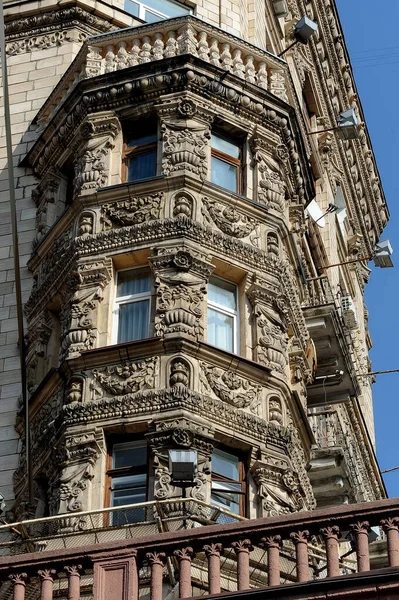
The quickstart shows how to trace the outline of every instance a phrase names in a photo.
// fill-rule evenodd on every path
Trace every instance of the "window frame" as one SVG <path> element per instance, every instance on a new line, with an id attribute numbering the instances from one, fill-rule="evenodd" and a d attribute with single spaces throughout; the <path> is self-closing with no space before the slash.
<path id="1" fill-rule="evenodd" d="M 226 451 L 232 449 L 216 446 L 213 451 L 211 458 L 211 487 L 210 504 L 216 508 L 220 508 L 241 516 L 245 516 L 246 512 L 247 487 L 245 461 L 241 452 L 234 453 Z M 225 492 L 228 496 L 229 493 L 234 494 L 239 496 L 238 509 L 237 513 L 230 509 L 222 506 L 218 503 L 212 503 L 213 481 L 218 482 L 222 482 L 238 484 L 241 486 L 241 491 L 237 491 Z M 213 469 L 213 455 L 218 452 L 235 458 L 238 462 L 238 474 L 239 478 L 238 480 L 234 480 L 217 473 Z"/>
<path id="2" fill-rule="evenodd" d="M 149 121 L 149 128 L 154 130 L 153 135 L 155 139 L 149 142 L 131 147 L 129 147 L 129 139 L 134 138 L 134 136 L 131 132 L 131 125 L 130 123 L 129 128 L 123 137 L 122 160 L 122 182 L 134 182 L 152 178 L 157 176 L 158 168 L 158 146 L 159 138 L 158 127 L 155 119 L 150 118 Z M 145 177 L 136 179 L 128 179 L 129 167 L 129 160 L 134 157 L 151 152 L 151 151 L 155 151 L 155 174 L 149 177 Z M 145 137 L 144 135 L 140 137 Z"/>
<path id="3" fill-rule="evenodd" d="M 107 448 L 106 471 L 105 502 L 105 506 L 111 508 L 114 506 L 113 501 L 113 495 L 112 482 L 119 477 L 130 475 L 145 474 L 145 498 L 144 502 L 148 501 L 149 489 L 148 448 L 148 444 L 145 438 L 125 440 L 121 442 L 119 437 L 115 437 L 108 440 Z M 115 468 L 113 467 L 114 457 L 114 450 L 116 446 L 134 447 L 141 448 L 146 447 L 147 453 L 146 461 L 145 465 L 138 467 L 131 466 Z M 107 525 L 112 525 L 113 515 L 112 511 L 107 514 Z M 131 506 L 135 506 L 133 503 Z"/>
<path id="4" fill-rule="evenodd" d="M 239 157 L 237 158 L 225 153 L 224 152 L 213 147 L 212 142 L 212 136 L 211 139 L 211 154 L 210 177 L 210 182 L 214 185 L 226 189 L 232 193 L 242 194 L 243 168 L 243 164 L 242 160 L 243 156 L 243 143 L 238 143 L 232 138 L 222 134 L 217 131 L 210 134 L 233 145 L 238 148 Z M 219 185 L 212 181 L 212 156 L 228 164 L 235 166 L 237 169 L 237 173 L 236 190 L 234 191 Z"/>
<path id="5" fill-rule="evenodd" d="M 137 341 L 149 338 L 151 318 L 153 283 L 152 281 L 150 268 L 144 265 L 141 266 L 124 268 L 125 269 L 118 269 L 115 274 L 115 290 L 112 317 L 112 344 L 129 343 L 127 342 L 121 342 L 118 340 L 119 320 L 119 309 L 120 305 L 138 302 L 145 300 L 149 301 L 148 319 L 147 328 L 147 335 L 144 337 L 137 340 L 129 340 L 132 341 Z M 136 294 L 132 294 L 125 296 L 117 297 L 118 289 L 118 277 L 120 272 L 137 271 L 139 270 L 147 270 L 150 278 L 150 287 L 149 291 Z"/>
<path id="6" fill-rule="evenodd" d="M 240 341 L 239 336 L 239 327 L 240 323 L 239 314 L 239 303 L 238 288 L 237 284 L 217 275 L 212 275 L 209 280 L 208 287 L 212 280 L 213 279 L 218 279 L 234 286 L 235 290 L 236 310 L 230 309 L 213 301 L 209 300 L 209 291 L 207 297 L 207 336 L 209 341 L 208 314 L 208 310 L 209 308 L 221 314 L 227 315 L 233 318 L 233 348 L 232 353 L 236 355 L 239 351 L 239 345 Z M 229 353 L 230 351 L 215 345 L 216 344 L 210 344 Z"/>
<path id="7" fill-rule="evenodd" d="M 147 23 L 152 23 L 158 21 L 146 21 L 145 14 L 146 10 L 155 16 L 159 16 L 161 20 L 172 18 L 177 18 L 177 16 L 183 16 L 189 14 L 193 14 L 193 10 L 192 8 L 174 0 L 167 0 L 172 4 L 184 8 L 188 12 L 184 12 L 180 15 L 168 15 L 157 10 L 151 7 L 150 4 L 145 3 L 138 0 L 125 0 L 124 3 L 124 11 L 136 18 L 137 18 Z M 130 1 L 134 4 L 138 4 L 138 14 L 137 16 L 130 12 L 128 8 Z"/>

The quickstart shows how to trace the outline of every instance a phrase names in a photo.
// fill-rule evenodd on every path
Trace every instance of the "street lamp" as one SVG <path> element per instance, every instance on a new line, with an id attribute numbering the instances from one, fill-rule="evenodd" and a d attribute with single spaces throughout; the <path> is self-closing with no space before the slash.
<path id="1" fill-rule="evenodd" d="M 306 16 L 303 16 L 298 22 L 295 26 L 293 34 L 295 39 L 295 41 L 291 44 L 283 51 L 277 57 L 282 57 L 289 50 L 295 45 L 299 42 L 306 45 L 313 34 L 317 31 L 318 27 L 317 23 Z"/>
<path id="2" fill-rule="evenodd" d="M 335 131 L 340 139 L 345 141 L 359 138 L 358 137 L 358 122 L 356 114 L 353 108 L 351 108 L 339 114 L 336 127 L 329 128 L 317 131 L 309 132 L 309 135 L 314 135 L 332 131 Z"/>
<path id="3" fill-rule="evenodd" d="M 369 256 L 364 256 L 349 260 L 327 265 L 320 267 L 323 270 L 333 267 L 338 266 L 349 264 L 357 262 L 373 260 L 375 266 L 382 268 L 389 268 L 394 266 L 391 257 L 393 250 L 389 240 L 384 241 L 380 242 L 374 247 L 373 253 Z"/>
<path id="4" fill-rule="evenodd" d="M 169 468 L 173 481 L 177 483 L 193 482 L 197 471 L 198 460 L 197 458 L 197 450 L 169 450 Z"/>

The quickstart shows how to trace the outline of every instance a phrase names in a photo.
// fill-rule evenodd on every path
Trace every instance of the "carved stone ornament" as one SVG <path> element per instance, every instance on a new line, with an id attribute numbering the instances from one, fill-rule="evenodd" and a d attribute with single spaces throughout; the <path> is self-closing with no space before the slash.
<path id="1" fill-rule="evenodd" d="M 176 171 L 186 170 L 193 174 L 197 175 L 203 181 L 207 178 L 208 170 L 207 160 L 208 152 L 208 142 L 210 139 L 210 132 L 208 127 L 198 122 L 182 120 L 181 121 L 176 120 L 172 122 L 164 122 L 161 127 L 163 135 L 163 151 L 162 170 L 167 176 Z"/>
<path id="2" fill-rule="evenodd" d="M 256 137 L 251 140 L 251 147 L 257 171 L 257 201 L 269 208 L 283 213 L 286 205 L 285 196 L 286 186 L 283 180 L 279 162 L 286 162 L 285 150 L 285 146 L 280 146 L 279 154 L 274 159 L 273 154 L 276 154 L 276 150 L 271 148 L 262 138 Z"/>
<path id="3" fill-rule="evenodd" d="M 112 203 L 103 204 L 101 219 L 104 225 L 105 230 L 115 227 L 122 227 L 141 223 L 159 219 L 161 211 L 164 205 L 164 194 L 160 192 L 148 196 L 134 197 L 125 200 Z"/>
<path id="4" fill-rule="evenodd" d="M 143 390 L 153 389 L 155 384 L 155 379 L 157 372 L 158 358 L 154 357 L 143 360 L 134 362 L 127 362 L 121 366 L 112 366 L 92 370 L 92 380 L 90 384 L 93 400 L 97 400 L 107 396 L 129 396 Z"/>
<path id="5" fill-rule="evenodd" d="M 260 499 L 261 507 L 261 517 L 267 517 L 276 516 L 300 510 L 305 507 L 302 490 L 297 473 L 289 469 L 281 470 L 273 466 L 257 466 L 253 472 L 253 476 L 258 489 L 258 495 Z"/>
<path id="6" fill-rule="evenodd" d="M 225 234 L 238 238 L 244 238 L 251 234 L 257 225 L 257 222 L 249 217 L 239 212 L 231 206 L 228 206 L 216 201 L 203 197 L 202 199 L 203 207 L 202 212 L 207 220 L 209 222 L 213 223 Z"/>
<path id="7" fill-rule="evenodd" d="M 256 413 L 261 400 L 262 386 L 255 384 L 231 371 L 224 371 L 221 369 L 202 362 L 200 364 L 201 369 L 200 378 L 203 388 L 204 393 L 209 393 L 209 388 L 219 398 L 223 401 L 237 408 L 249 408 L 252 412 Z"/>
<path id="8" fill-rule="evenodd" d="M 110 163 L 110 152 L 114 145 L 114 140 L 120 129 L 120 124 L 118 119 L 111 114 L 107 113 L 103 114 L 99 113 L 94 116 L 88 117 L 81 127 L 79 134 L 79 140 L 81 145 L 83 141 L 83 149 L 77 156 L 74 163 L 75 169 L 74 194 L 77 195 L 86 192 L 90 192 L 100 187 L 106 186 L 108 183 Z"/>

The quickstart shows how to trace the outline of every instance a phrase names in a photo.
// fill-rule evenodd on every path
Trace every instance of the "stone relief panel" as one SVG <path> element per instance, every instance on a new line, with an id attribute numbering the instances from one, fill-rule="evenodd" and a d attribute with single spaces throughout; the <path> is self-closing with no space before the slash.
<path id="1" fill-rule="evenodd" d="M 132 362 L 126 362 L 122 365 L 112 366 L 92 370 L 92 378 L 89 384 L 91 400 L 96 401 L 108 397 L 128 398 L 137 393 L 142 391 L 154 389 L 158 373 L 159 357 L 153 357 L 148 359 Z"/>
<path id="2" fill-rule="evenodd" d="M 281 150 L 280 155 L 276 155 L 276 150 L 269 145 L 265 140 L 259 137 L 253 137 L 250 143 L 253 155 L 253 159 L 255 166 L 255 175 L 256 197 L 257 201 L 269 208 L 274 210 L 280 213 L 284 212 L 287 205 L 285 198 L 287 187 L 285 182 L 286 178 L 284 171 L 280 166 L 281 160 L 276 160 L 284 158 L 283 150 Z"/>
<path id="3" fill-rule="evenodd" d="M 150 263 L 155 277 L 156 299 L 155 328 L 157 335 L 161 337 L 168 334 L 181 333 L 186 334 L 197 339 L 202 339 L 204 330 L 204 309 L 203 302 L 207 290 L 206 285 L 214 267 L 203 260 L 195 257 L 193 253 L 187 250 L 178 250 L 167 254 L 160 254 L 154 257 L 150 257 Z"/>
<path id="4" fill-rule="evenodd" d="M 263 396 L 262 386 L 249 381 L 248 379 L 243 378 L 231 371 L 228 371 L 200 362 L 200 381 L 202 393 L 215 395 L 221 400 L 231 405 L 236 408 L 247 408 L 255 414 L 261 413 L 261 407 Z"/>
<path id="5" fill-rule="evenodd" d="M 162 192 L 157 193 L 145 196 L 132 197 L 126 200 L 104 204 L 101 210 L 101 219 L 104 230 L 112 229 L 118 227 L 123 227 L 156 220 L 161 218 L 161 212 L 164 208 L 165 198 Z"/>
<path id="6" fill-rule="evenodd" d="M 256 220 L 251 218 L 244 214 L 242 214 L 234 208 L 203 196 L 202 201 L 202 213 L 207 223 L 215 225 L 225 234 L 238 238 L 243 238 L 247 237 L 257 228 L 257 224 Z"/>
<path id="7" fill-rule="evenodd" d="M 252 470 L 253 477 L 257 486 L 259 502 L 260 517 L 270 517 L 306 509 L 306 505 L 304 499 L 304 493 L 297 473 L 290 468 L 289 462 L 283 459 L 267 456 L 264 462 L 255 464 Z"/>

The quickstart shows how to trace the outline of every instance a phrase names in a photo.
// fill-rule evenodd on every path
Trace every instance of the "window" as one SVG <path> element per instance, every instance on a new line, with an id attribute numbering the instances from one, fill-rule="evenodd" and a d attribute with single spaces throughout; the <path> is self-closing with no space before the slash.
<path id="1" fill-rule="evenodd" d="M 115 507 L 134 504 L 138 504 L 146 501 L 147 497 L 147 445 L 145 440 L 122 443 L 113 444 L 111 451 L 111 467 L 107 474 L 110 479 L 110 506 Z M 129 511 L 120 511 L 111 514 L 111 525 L 121 525 L 128 523 L 140 522 L 145 520 L 145 508 L 141 509 L 133 509 Z"/>
<path id="2" fill-rule="evenodd" d="M 241 149 L 239 145 L 225 138 L 218 135 L 212 134 L 211 139 L 211 182 L 235 193 L 241 193 Z"/>
<path id="3" fill-rule="evenodd" d="M 193 13 L 191 9 L 171 0 L 149 0 L 145 3 L 139 2 L 135 0 L 125 0 L 124 9 L 130 14 L 149 23 L 155 22 L 167 18 L 180 16 Z"/>
<path id="4" fill-rule="evenodd" d="M 231 352 L 237 352 L 238 346 L 238 324 L 237 289 L 236 285 L 217 277 L 211 277 L 208 286 L 208 342 L 213 345 Z"/>
<path id="5" fill-rule="evenodd" d="M 157 158 L 157 123 L 153 120 L 145 120 L 141 123 L 137 123 L 135 131 L 126 135 L 125 139 L 123 160 L 124 166 L 124 179 L 127 181 L 135 181 L 156 176 Z"/>
<path id="6" fill-rule="evenodd" d="M 117 274 L 116 298 L 115 304 L 113 330 L 114 332 L 114 343 L 120 343 L 138 340 L 148 337 L 149 333 L 150 311 L 151 305 L 151 276 L 148 268 L 133 269 L 120 271 Z"/>
<path id="7" fill-rule="evenodd" d="M 245 509 L 244 504 L 245 494 L 243 478 L 244 473 L 243 464 L 237 456 L 226 452 L 219 449 L 215 449 L 212 455 L 212 473 L 211 496 L 211 504 L 237 514 L 243 514 Z"/>

